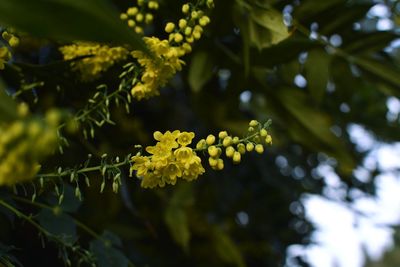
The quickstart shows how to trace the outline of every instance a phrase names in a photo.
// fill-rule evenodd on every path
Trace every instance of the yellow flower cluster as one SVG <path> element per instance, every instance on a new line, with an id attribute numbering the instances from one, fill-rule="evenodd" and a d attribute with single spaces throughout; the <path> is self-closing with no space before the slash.
<path id="1" fill-rule="evenodd" d="M 135 32 L 139 34 L 143 34 L 143 27 L 145 24 L 149 24 L 153 22 L 154 17 L 151 11 L 156 10 L 160 7 L 159 6 L 158 2 L 153 0 L 149 1 L 142 0 L 138 0 L 137 6 L 133 6 L 128 8 L 126 12 L 121 14 L 120 17 L 123 21 L 126 21 L 129 27 L 133 28 Z"/>
<path id="2" fill-rule="evenodd" d="M 131 91 L 132 95 L 137 99 L 140 100 L 144 98 L 148 98 L 159 94 L 158 88 L 164 86 L 168 81 L 176 72 L 181 70 L 184 63 L 179 57 L 179 48 L 171 46 L 167 40 L 161 40 L 155 37 L 144 37 L 145 42 L 152 53 L 154 58 L 140 51 L 134 51 L 131 53 L 134 58 L 137 58 L 138 62 L 143 68 L 143 73 L 141 77 L 141 81 L 135 84 Z"/>
<path id="3" fill-rule="evenodd" d="M 8 48 L 4 46 L 2 47 L 0 47 L 0 70 L 4 69 L 5 67 L 5 63 L 9 61 L 11 57 L 11 54 Z"/>
<path id="4" fill-rule="evenodd" d="M 161 40 L 155 37 L 143 37 L 154 57 L 152 57 L 140 51 L 134 51 L 130 54 L 138 60 L 139 64 L 143 67 L 143 71 L 140 81 L 134 85 L 131 91 L 133 97 L 139 100 L 151 97 L 159 94 L 159 88 L 163 86 L 174 76 L 176 72 L 181 70 L 183 62 L 180 58 L 192 50 L 191 44 L 196 40 L 200 39 L 203 32 L 203 26 L 206 26 L 211 20 L 207 17 L 201 9 L 204 8 L 210 8 L 214 5 L 212 0 L 208 0 L 197 5 L 189 4 L 185 4 L 181 7 L 185 17 L 179 20 L 178 26 L 171 22 L 166 23 L 165 31 L 170 34 L 168 40 Z"/>
<path id="5" fill-rule="evenodd" d="M 213 135 L 208 135 L 206 139 L 202 139 L 197 143 L 196 148 L 198 150 L 207 150 L 209 157 L 209 164 L 213 170 L 222 170 L 224 167 L 224 161 L 220 158 L 224 151 L 226 157 L 232 159 L 234 164 L 239 164 L 243 155 L 247 152 L 251 152 L 254 150 L 261 155 L 264 151 L 264 145 L 268 145 L 272 144 L 272 138 L 266 128 L 270 126 L 268 123 L 264 125 L 253 119 L 249 124 L 247 137 L 241 139 L 237 136 L 230 136 L 227 131 L 221 131 L 218 135 L 218 143 L 216 137 Z"/>
<path id="6" fill-rule="evenodd" d="M 167 131 L 163 134 L 158 131 L 154 133 L 154 139 L 158 141 L 156 145 L 146 147 L 146 151 L 152 155 L 148 156 L 144 156 L 140 153 L 132 157 L 131 175 L 135 171 L 137 177 L 142 179 L 141 186 L 145 188 L 163 187 L 167 184 L 175 184 L 178 178 L 182 178 L 189 181 L 193 180 L 205 172 L 200 159 L 195 152 L 207 152 L 209 156 L 209 164 L 212 169 L 221 171 L 224 167 L 224 162 L 221 157 L 224 151 L 227 158 L 231 158 L 234 164 L 240 163 L 242 155 L 254 150 L 261 155 L 264 151 L 264 146 L 272 144 L 272 138 L 267 129 L 270 123 L 260 124 L 257 120 L 253 120 L 249 123 L 249 127 L 247 136 L 241 139 L 239 137 L 229 135 L 227 131 L 221 131 L 216 138 L 214 135 L 208 135 L 206 139 L 201 139 L 196 145 L 195 150 L 189 147 L 194 137 L 194 132 Z"/>
<path id="7" fill-rule="evenodd" d="M 83 81 L 91 81 L 97 79 L 101 74 L 112 66 L 119 61 L 125 60 L 129 54 L 128 50 L 122 47 L 113 47 L 92 43 L 81 42 L 74 44 L 61 47 L 60 50 L 64 57 L 64 60 L 71 60 L 80 57 L 88 56 L 80 60 L 71 63 L 72 69 L 80 72 Z"/>
<path id="8" fill-rule="evenodd" d="M 13 122 L 0 125 L 0 185 L 6 185 L 11 186 L 18 183 L 30 180 L 37 173 L 40 168 L 39 162 L 48 155 L 52 153 L 57 146 L 57 128 L 59 121 L 59 114 L 54 111 L 46 113 L 46 120 L 28 117 L 22 117 Z M 27 107 L 23 105 L 19 107 L 22 113 L 26 113 Z"/>
<path id="9" fill-rule="evenodd" d="M 205 172 L 200 159 L 192 148 L 188 147 L 191 143 L 194 136 L 194 132 L 181 132 L 177 130 L 172 132 L 168 131 L 163 134 L 158 131 L 154 133 L 154 139 L 158 141 L 156 145 L 146 147 L 146 151 L 152 155 L 150 156 L 141 156 L 140 154 L 132 157 L 133 164 L 131 168 L 131 173 L 136 170 L 136 176 L 142 178 L 141 186 L 145 188 L 153 188 L 158 186 L 162 187 L 168 184 L 176 184 L 177 178 L 181 178 L 190 181 L 198 178 L 197 177 Z"/>
<path id="10" fill-rule="evenodd" d="M 6 61 L 7 63 L 11 58 L 11 53 L 8 47 L 6 46 L 1 46 L 0 49 L 0 70 L 3 69 L 4 69 Z M 19 38 L 10 33 L 6 31 L 5 31 L 2 33 L 2 37 L 7 43 L 10 47 L 16 47 L 19 43 Z"/>

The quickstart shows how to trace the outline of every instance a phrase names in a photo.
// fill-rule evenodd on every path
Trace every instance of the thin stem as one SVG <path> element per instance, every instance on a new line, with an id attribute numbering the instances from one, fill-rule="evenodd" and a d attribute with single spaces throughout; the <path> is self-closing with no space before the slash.
<path id="1" fill-rule="evenodd" d="M 0 200 L 0 205 L 1 205 L 9 210 L 15 214 L 16 216 L 25 220 L 35 227 L 38 230 L 47 236 L 55 237 L 53 235 L 41 226 L 30 217 L 24 214 L 6 202 L 2 200 Z"/>
<path id="2" fill-rule="evenodd" d="M 74 172 L 77 174 L 87 173 L 89 172 L 100 171 L 105 166 L 108 168 L 116 168 L 130 164 L 130 163 L 129 159 L 127 159 L 122 162 L 114 164 L 106 165 L 100 165 L 89 167 L 83 168 L 79 170 L 75 171 L 72 169 L 64 171 L 60 173 L 53 173 L 41 174 L 37 174 L 36 177 L 41 177 L 45 178 L 54 177 L 62 177 L 67 176 Z"/>

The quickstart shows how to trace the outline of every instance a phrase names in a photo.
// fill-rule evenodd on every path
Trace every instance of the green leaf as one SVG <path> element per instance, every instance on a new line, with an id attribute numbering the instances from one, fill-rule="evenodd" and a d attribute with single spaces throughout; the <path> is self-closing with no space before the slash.
<path id="1" fill-rule="evenodd" d="M 59 206 L 59 197 L 55 195 L 55 194 L 50 197 L 47 202 L 52 206 L 60 208 L 62 212 L 75 212 L 78 210 L 82 203 L 75 195 L 75 190 L 71 185 L 65 184 L 64 183 L 63 192 L 63 196 L 64 194 L 63 200 Z"/>
<path id="2" fill-rule="evenodd" d="M 324 35 L 329 35 L 334 33 L 339 32 L 344 28 L 352 27 L 352 24 L 364 18 L 369 9 L 374 5 L 370 3 L 356 3 L 349 6 L 340 5 L 340 9 L 335 9 L 334 11 L 337 15 L 340 11 L 340 16 L 336 16 L 336 19 L 332 20 L 327 20 L 325 25 L 321 25 L 320 33 Z"/>
<path id="3" fill-rule="evenodd" d="M 211 78 L 213 74 L 213 69 L 214 63 L 212 59 L 209 54 L 205 51 L 197 51 L 192 57 L 191 63 L 189 68 L 188 79 L 189 84 L 191 88 L 194 92 L 199 92 L 203 87 Z"/>
<path id="4" fill-rule="evenodd" d="M 318 42 L 311 40 L 307 38 L 295 36 L 292 36 L 278 44 L 254 53 L 252 55 L 251 61 L 253 65 L 259 65 L 267 67 L 273 67 L 293 60 L 297 60 L 299 54 L 310 49 L 321 46 Z"/>
<path id="5" fill-rule="evenodd" d="M 367 33 L 353 33 L 351 40 L 344 43 L 342 49 L 349 53 L 354 54 L 358 54 L 378 51 L 384 48 L 393 40 L 399 37 L 399 35 L 395 33 L 387 31 L 386 32 L 380 31 L 379 32 Z"/>
<path id="6" fill-rule="evenodd" d="M 288 88 L 279 90 L 277 97 L 288 113 L 287 126 L 293 138 L 298 141 L 317 151 L 321 150 L 335 157 L 339 160 L 340 165 L 339 167 L 342 172 L 347 174 L 351 172 L 355 166 L 355 163 L 353 158 L 346 148 L 343 142 L 330 131 L 332 124 L 331 120 L 329 116 L 311 107 L 306 95 L 304 92 L 297 89 L 290 89 Z"/>
<path id="7" fill-rule="evenodd" d="M 308 105 L 307 106 L 306 96 L 303 92 L 297 89 L 282 89 L 277 95 L 280 101 L 291 115 L 293 116 L 315 136 L 326 144 L 334 144 L 338 141 L 336 137 L 330 132 L 329 128 L 331 124 L 326 116 L 321 113 L 316 111 Z"/>
<path id="8" fill-rule="evenodd" d="M 400 86 L 400 70 L 398 69 L 394 66 L 390 66 L 376 60 L 366 58 L 356 57 L 354 59 L 353 57 L 353 62 L 359 66 L 363 69 L 377 76 L 381 79 L 399 88 Z"/>
<path id="9" fill-rule="evenodd" d="M 171 235 L 177 244 L 179 245 L 186 251 L 188 250 L 190 238 L 190 233 L 186 211 L 183 207 L 175 206 L 169 206 L 166 211 L 164 219 Z"/>
<path id="10" fill-rule="evenodd" d="M 67 214 L 60 212 L 61 213 L 56 213 L 51 210 L 47 209 L 43 209 L 38 214 L 37 218 L 41 226 L 51 233 L 59 237 L 69 244 L 73 244 L 77 239 L 76 226 L 74 221 L 72 217 Z"/>
<path id="11" fill-rule="evenodd" d="M 268 9 L 254 8 L 252 12 L 250 17 L 254 23 L 250 23 L 250 34 L 251 40 L 260 50 L 268 47 L 272 45 L 277 44 L 284 40 L 290 36 L 290 34 L 287 27 L 284 23 L 282 13 L 277 11 L 273 9 Z"/>
<path id="12" fill-rule="evenodd" d="M 90 250 L 95 256 L 99 267 L 124 267 L 128 266 L 129 261 L 127 257 L 119 250 L 112 246 L 120 246 L 121 242 L 119 238 L 113 234 L 109 232 L 105 231 L 101 237 L 101 240 L 94 240 L 90 242 Z"/>
<path id="13" fill-rule="evenodd" d="M 344 0 L 323 0 L 325 1 L 317 0 L 304 0 L 296 9 L 294 13 L 295 18 L 303 21 L 304 20 L 309 20 L 311 21 L 313 17 L 321 14 L 326 11 L 328 11 L 334 7 L 335 6 L 339 5 L 343 5 Z"/>
<path id="14" fill-rule="evenodd" d="M 169 230 L 171 235 L 177 244 L 180 245 L 187 253 L 189 246 L 190 236 L 190 232 L 187 213 L 186 207 L 192 205 L 194 200 L 192 186 L 189 184 L 181 184 L 176 188 L 167 208 L 164 217 L 165 222 Z"/>
<path id="15" fill-rule="evenodd" d="M 12 99 L 6 92 L 5 85 L 2 79 L 0 79 L 0 122 L 6 121 L 7 122 L 14 120 L 17 118 L 17 106 L 15 102 Z"/>
<path id="16" fill-rule="evenodd" d="M 261 50 L 275 44 L 277 44 L 289 37 L 290 35 L 287 27 L 284 23 L 282 13 L 268 6 L 261 6 L 259 5 L 251 6 L 245 2 L 238 0 L 236 2 L 234 17 L 237 24 L 240 27 L 244 44 L 248 41 L 257 48 Z"/>
<path id="17" fill-rule="evenodd" d="M 246 266 L 243 256 L 240 251 L 240 250 L 231 238 L 225 233 L 219 229 L 220 228 L 215 227 L 213 233 L 213 243 L 215 247 L 217 253 L 220 258 L 225 262 L 230 264 L 234 264 L 235 266 L 242 267 Z"/>
<path id="18" fill-rule="evenodd" d="M 305 64 L 305 68 L 307 80 L 308 88 L 310 91 L 312 97 L 316 103 L 320 103 L 325 92 L 329 77 L 329 67 L 331 59 L 331 56 L 326 53 L 324 49 L 314 49 L 309 52 L 307 60 Z"/>
<path id="19" fill-rule="evenodd" d="M 113 43 L 121 45 L 126 44 L 131 45 L 133 49 L 148 51 L 140 37 L 135 33 L 123 22 L 119 18 L 118 13 L 112 5 L 106 0 L 41 0 L 2 0 L 0 3 L 0 23 L 4 25 L 13 27 L 39 37 L 52 38 L 67 41 L 74 41 L 78 40 Z"/>

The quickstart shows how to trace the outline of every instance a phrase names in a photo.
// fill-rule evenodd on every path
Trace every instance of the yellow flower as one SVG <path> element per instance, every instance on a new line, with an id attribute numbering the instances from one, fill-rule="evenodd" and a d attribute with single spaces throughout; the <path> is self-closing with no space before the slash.
<path id="1" fill-rule="evenodd" d="M 178 142 L 176 142 L 176 140 L 181 134 L 179 130 L 172 131 L 174 132 L 166 131 L 163 135 L 161 132 L 157 131 L 153 134 L 154 139 L 160 142 L 166 146 L 170 148 L 177 148 L 178 146 Z M 194 133 L 192 133 L 193 135 L 194 137 Z M 189 144 L 191 142 L 190 140 Z"/>
<path id="2" fill-rule="evenodd" d="M 184 63 L 183 61 L 179 59 L 179 54 L 178 52 L 179 48 L 170 46 L 169 42 L 166 40 L 161 40 L 155 37 L 144 37 L 144 40 L 154 57 L 151 57 L 143 52 L 139 51 L 133 51 L 131 54 L 143 68 L 143 72 L 140 85 L 144 87 L 136 88 L 136 84 L 132 90 L 132 95 L 139 100 L 151 97 L 159 94 L 158 89 L 166 84 L 173 76 L 176 72 L 181 70 Z"/>
<path id="3" fill-rule="evenodd" d="M 182 176 L 182 172 L 178 165 L 176 163 L 172 162 L 170 162 L 164 169 L 163 175 L 168 178 L 168 179 L 174 183 L 176 183 L 172 181 L 176 181 L 177 177 L 181 177 Z"/>
<path id="4" fill-rule="evenodd" d="M 196 157 L 196 162 L 188 166 L 188 168 L 185 168 L 182 178 L 188 181 L 191 181 L 196 179 L 205 172 L 205 170 L 201 164 L 201 159 L 198 157 Z"/>
<path id="5" fill-rule="evenodd" d="M 141 185 L 144 188 L 153 188 L 157 186 L 159 186 L 160 182 L 158 177 L 154 174 L 150 173 L 142 178 Z M 165 186 L 165 183 L 164 184 Z"/>
<path id="6" fill-rule="evenodd" d="M 178 143 L 182 146 L 186 146 L 191 143 L 193 138 L 194 138 L 195 134 L 192 132 L 182 132 L 178 137 Z"/>
<path id="7" fill-rule="evenodd" d="M 131 159 L 133 163 L 131 168 L 131 172 L 136 171 L 136 176 L 142 178 L 142 187 L 151 188 L 158 186 L 162 187 L 166 184 L 175 184 L 178 178 L 182 178 L 189 181 L 195 179 L 200 175 L 204 173 L 204 169 L 201 164 L 201 160 L 191 148 L 187 146 L 191 143 L 194 136 L 193 132 L 181 132 L 178 130 L 171 132 L 167 130 L 164 134 L 158 131 L 154 132 L 153 136 L 156 141 L 158 141 L 155 146 L 150 146 L 146 147 L 146 150 L 151 156 L 135 156 Z"/>
<path id="8" fill-rule="evenodd" d="M 131 159 L 136 163 L 132 166 L 132 169 L 130 170 L 134 170 L 137 171 L 136 175 L 140 177 L 143 177 L 147 175 L 149 168 L 151 164 L 149 159 L 148 157 L 140 156 L 135 156 Z"/>

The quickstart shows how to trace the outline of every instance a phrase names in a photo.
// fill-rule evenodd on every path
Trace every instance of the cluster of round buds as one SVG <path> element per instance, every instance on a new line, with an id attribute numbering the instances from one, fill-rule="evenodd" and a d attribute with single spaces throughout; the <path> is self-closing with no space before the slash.
<path id="1" fill-rule="evenodd" d="M 128 8 L 126 12 L 121 14 L 120 17 L 123 20 L 127 22 L 128 26 L 134 29 L 136 33 L 141 34 L 143 33 L 143 25 L 149 24 L 153 22 L 154 17 L 152 13 L 153 10 L 157 10 L 159 7 L 159 2 L 152 0 L 148 1 L 144 0 L 138 0 L 137 6 L 133 6 Z"/>
<path id="2" fill-rule="evenodd" d="M 9 61 L 11 58 L 11 53 L 8 47 L 6 46 L 0 46 L 0 70 L 5 68 L 5 63 Z M 2 37 L 5 42 L 11 47 L 16 47 L 19 43 L 19 38 L 10 33 L 9 34 L 6 30 L 2 33 Z"/>
<path id="3" fill-rule="evenodd" d="M 203 33 L 203 27 L 210 23 L 210 18 L 204 13 L 204 9 L 213 7 L 213 0 L 208 0 L 195 5 L 191 3 L 187 3 L 182 6 L 182 12 L 185 16 L 179 20 L 177 24 L 172 22 L 168 22 L 165 27 L 165 31 L 169 34 L 169 42 L 176 46 L 181 46 L 183 54 L 190 53 L 192 49 L 191 44 L 196 40 L 200 39 Z"/>
<path id="4" fill-rule="evenodd" d="M 197 143 L 196 148 L 198 150 L 207 150 L 209 157 L 209 165 L 216 170 L 222 170 L 224 167 L 224 160 L 220 157 L 224 154 L 228 158 L 232 160 L 234 164 L 239 164 L 243 155 L 247 152 L 255 151 L 261 155 L 264 151 L 264 146 L 272 144 L 272 138 L 267 129 L 269 128 L 270 122 L 264 124 L 264 125 L 253 119 L 249 124 L 247 136 L 243 138 L 236 136 L 229 135 L 227 131 L 220 131 L 217 137 L 213 135 L 208 135 L 206 139 L 202 139 Z"/>

